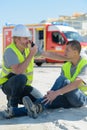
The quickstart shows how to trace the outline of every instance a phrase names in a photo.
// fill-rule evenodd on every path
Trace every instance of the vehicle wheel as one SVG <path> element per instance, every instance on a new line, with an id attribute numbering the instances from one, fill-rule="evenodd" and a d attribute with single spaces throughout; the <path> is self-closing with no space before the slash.
<path id="1" fill-rule="evenodd" d="M 40 67 L 42 64 L 42 62 L 37 62 L 39 63 L 35 63 L 36 65 Z"/>

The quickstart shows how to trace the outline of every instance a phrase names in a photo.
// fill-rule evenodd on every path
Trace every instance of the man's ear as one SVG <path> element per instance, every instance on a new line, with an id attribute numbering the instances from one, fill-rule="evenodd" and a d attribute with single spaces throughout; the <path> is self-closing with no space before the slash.
<path id="1" fill-rule="evenodd" d="M 74 50 L 74 54 L 77 55 L 78 53 L 78 51 L 76 50 Z"/>

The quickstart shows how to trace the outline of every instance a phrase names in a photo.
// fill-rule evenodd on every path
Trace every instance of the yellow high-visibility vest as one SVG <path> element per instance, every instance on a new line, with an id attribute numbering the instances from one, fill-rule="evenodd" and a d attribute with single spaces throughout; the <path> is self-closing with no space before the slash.
<path id="1" fill-rule="evenodd" d="M 24 56 L 22 54 L 15 45 L 15 43 L 11 43 L 6 49 L 10 48 L 14 51 L 17 56 L 20 63 L 22 63 L 29 54 L 30 53 L 29 48 L 26 48 L 25 51 L 25 59 Z M 34 58 L 32 58 L 31 62 L 30 62 L 28 67 L 26 69 L 24 75 L 26 75 L 28 80 L 27 81 L 26 85 L 30 85 L 32 83 L 33 77 L 33 70 L 34 62 Z M 8 80 L 7 75 L 12 72 L 11 69 L 12 68 L 7 68 L 4 64 L 3 62 L 2 69 L 0 75 L 0 85 L 4 83 Z"/>
<path id="2" fill-rule="evenodd" d="M 78 64 L 75 72 L 71 78 L 71 74 L 70 72 L 71 68 L 71 64 L 72 66 L 71 62 L 66 62 L 62 67 L 62 68 L 64 72 L 64 76 L 72 82 L 75 81 L 75 80 L 78 76 L 84 66 L 87 65 L 87 60 L 83 58 L 83 59 L 80 60 L 79 64 Z M 84 82 L 82 86 L 79 86 L 79 88 L 82 92 L 83 91 L 84 94 L 87 95 L 87 86 L 84 85 Z"/>

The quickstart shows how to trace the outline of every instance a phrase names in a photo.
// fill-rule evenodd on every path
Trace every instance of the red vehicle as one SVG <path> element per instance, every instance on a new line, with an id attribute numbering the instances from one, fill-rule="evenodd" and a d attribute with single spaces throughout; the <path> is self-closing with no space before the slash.
<path id="1" fill-rule="evenodd" d="M 64 51 L 66 46 L 67 41 L 72 40 L 78 40 L 80 42 L 83 49 L 84 51 L 87 47 L 87 42 L 84 42 L 83 38 L 82 37 L 77 31 L 77 30 L 72 27 L 66 25 L 62 25 L 58 23 L 48 23 L 42 24 L 43 23 L 39 24 L 26 25 L 29 29 L 31 33 L 33 42 L 40 48 L 41 48 L 46 51 L 54 52 L 59 53 L 63 55 L 64 55 Z M 6 46 L 10 44 L 12 40 L 12 32 L 13 26 L 7 26 L 3 28 L 3 50 L 4 50 Z M 35 56 L 35 63 L 40 67 L 43 62 L 47 62 L 54 63 L 59 62 L 59 61 L 48 59 L 43 57 L 39 57 Z"/>

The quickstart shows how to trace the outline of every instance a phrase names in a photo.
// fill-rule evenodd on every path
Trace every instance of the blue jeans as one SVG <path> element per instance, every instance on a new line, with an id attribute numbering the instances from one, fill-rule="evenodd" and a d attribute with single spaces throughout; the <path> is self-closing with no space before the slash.
<path id="1" fill-rule="evenodd" d="M 60 108 L 60 107 L 64 108 L 79 107 L 80 107 L 87 104 L 87 96 L 86 96 L 78 89 L 76 89 L 63 95 L 57 96 L 57 98 L 50 104 L 44 105 L 46 104 L 42 103 L 43 106 L 43 108 Z M 63 76 L 59 76 L 56 80 L 54 84 L 51 89 L 52 90 L 56 91 L 57 90 L 64 87 L 71 82 Z M 40 99 L 36 102 L 38 102 L 41 103 L 41 102 L 43 99 L 44 98 Z"/>
<path id="2" fill-rule="evenodd" d="M 38 99 L 36 102 L 36 103 L 41 103 L 42 104 L 43 108 L 43 109 L 52 108 L 60 108 L 61 107 L 66 108 L 70 108 L 71 106 L 71 105 L 68 101 L 64 95 L 61 95 L 57 97 L 52 103 L 53 104 L 46 104 L 46 105 L 43 103 L 40 102 L 42 102 L 44 98 Z M 65 86 L 71 82 L 63 76 L 59 76 L 56 80 L 51 89 L 51 90 L 55 91 Z"/>

